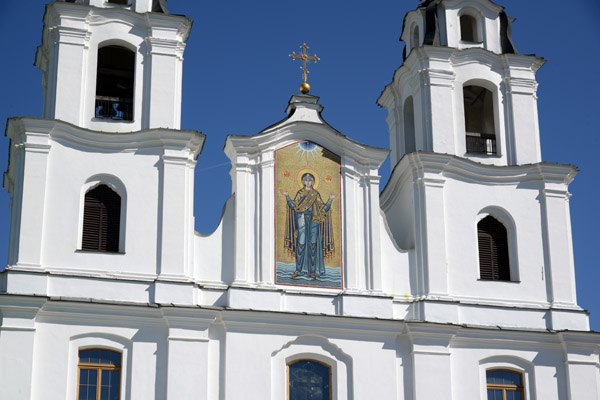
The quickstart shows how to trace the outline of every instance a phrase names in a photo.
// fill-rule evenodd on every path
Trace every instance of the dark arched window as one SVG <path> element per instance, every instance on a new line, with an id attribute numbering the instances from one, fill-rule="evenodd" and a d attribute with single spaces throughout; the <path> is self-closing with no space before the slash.
<path id="1" fill-rule="evenodd" d="M 403 109 L 404 136 L 404 142 L 405 146 L 404 151 L 405 154 L 411 153 L 416 151 L 415 125 L 414 116 L 414 112 L 413 99 L 410 95 L 405 101 Z"/>
<path id="2" fill-rule="evenodd" d="M 477 37 L 477 23 L 476 19 L 472 16 L 467 14 L 463 14 L 460 18 L 461 40 L 467 42 L 478 42 Z"/>
<path id="3" fill-rule="evenodd" d="M 524 400 L 524 388 L 521 373 L 508 370 L 497 369 L 486 371 L 486 376 L 487 400 Z"/>
<path id="4" fill-rule="evenodd" d="M 463 87 L 464 111 L 466 134 L 466 149 L 468 153 L 492 155 L 497 154 L 493 98 L 492 92 L 482 87 L 470 85 Z"/>
<path id="5" fill-rule="evenodd" d="M 106 46 L 98 49 L 95 114 L 95 118 L 104 118 L 118 120 L 133 120 L 134 75 L 135 65 L 135 53 L 121 46 Z"/>
<path id="6" fill-rule="evenodd" d="M 82 250 L 113 252 L 119 252 L 119 247 L 120 217 L 121 211 L 121 197 L 106 185 L 102 184 L 85 193 L 82 237 Z"/>
<path id="7" fill-rule="evenodd" d="M 420 46 L 419 27 L 417 26 L 416 25 L 413 29 L 412 33 L 411 42 L 411 47 L 414 48 L 418 47 Z"/>
<path id="8" fill-rule="evenodd" d="M 299 360 L 288 365 L 288 386 L 289 400 L 303 400 L 307 399 L 318 400 L 331 400 L 331 372 L 330 367 L 317 361 L 311 360 Z"/>
<path id="9" fill-rule="evenodd" d="M 121 363 L 121 353 L 114 351 L 103 349 L 88 349 L 79 351 L 78 374 L 78 400 L 98 400 L 102 399 L 111 400 L 119 400 Z"/>
<path id="10" fill-rule="evenodd" d="M 510 271 L 508 241 L 507 230 L 503 224 L 491 216 L 487 216 L 477 223 L 480 273 L 480 279 L 485 280 L 489 280 L 510 281 Z"/>

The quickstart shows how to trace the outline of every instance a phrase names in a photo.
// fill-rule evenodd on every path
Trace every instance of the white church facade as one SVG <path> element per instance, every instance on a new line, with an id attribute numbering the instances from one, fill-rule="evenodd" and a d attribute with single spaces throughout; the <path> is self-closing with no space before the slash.
<path id="1" fill-rule="evenodd" d="M 291 399 L 385 399 L 600 400 L 599 333 L 590 331 L 588 313 L 577 305 L 569 208 L 569 185 L 578 171 L 574 166 L 543 162 L 540 147 L 535 73 L 545 62 L 536 56 L 518 54 L 511 39 L 511 20 L 501 7 L 488 0 L 427 0 L 404 18 L 402 39 L 406 44 L 404 61 L 377 101 L 388 111 L 390 150 L 371 147 L 346 137 L 322 120 L 320 99 L 304 93 L 291 96 L 285 118 L 253 136 L 228 136 L 224 150 L 231 161 L 232 192 L 217 230 L 208 236 L 194 232 L 194 169 L 206 137 L 197 131 L 180 130 L 183 55 L 192 20 L 169 13 L 164 0 L 71 0 L 47 4 L 42 39 L 36 55 L 44 93 L 43 118 L 17 117 L 8 120 L 6 134 L 12 143 L 3 187 L 12 195 L 8 268 L 0 273 L 0 399 Z M 379 169 L 388 156 L 394 166 L 388 184 L 381 191 Z"/>

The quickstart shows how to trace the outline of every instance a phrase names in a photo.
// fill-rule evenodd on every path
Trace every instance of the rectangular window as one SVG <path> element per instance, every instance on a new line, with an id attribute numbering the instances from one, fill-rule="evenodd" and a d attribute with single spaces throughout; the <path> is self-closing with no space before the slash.
<path id="1" fill-rule="evenodd" d="M 121 197 L 114 191 L 106 185 L 101 184 L 85 193 L 84 205 L 82 239 L 82 250 L 108 252 L 119 252 L 119 245 L 121 202 Z"/>
<path id="2" fill-rule="evenodd" d="M 306 399 L 321 400 L 331 400 L 331 367 L 314 360 L 297 360 L 287 365 L 288 373 L 288 400 L 302 400 Z"/>
<path id="3" fill-rule="evenodd" d="M 103 349 L 88 349 L 79 351 L 78 376 L 78 400 L 119 400 L 121 363 L 121 353 L 114 351 Z"/>
<path id="4" fill-rule="evenodd" d="M 96 86 L 95 118 L 129 121 L 133 120 L 135 61 L 136 53 L 124 47 L 112 45 L 98 49 L 98 56 Z M 122 4 L 116 1 L 111 3 Z"/>
<path id="5" fill-rule="evenodd" d="M 519 372 L 497 369 L 499 370 L 489 370 L 486 372 L 487 390 L 487 400 L 524 400 L 524 388 L 522 382 L 522 376 Z"/>

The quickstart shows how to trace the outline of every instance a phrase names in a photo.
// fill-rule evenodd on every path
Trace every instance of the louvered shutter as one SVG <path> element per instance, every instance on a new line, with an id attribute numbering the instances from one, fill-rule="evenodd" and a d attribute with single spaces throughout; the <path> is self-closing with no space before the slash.
<path id="1" fill-rule="evenodd" d="M 121 207 L 121 197 L 106 185 L 100 185 L 86 193 L 85 197 L 82 242 L 82 249 L 95 251 L 118 252 L 119 248 L 120 215 Z"/>
<path id="2" fill-rule="evenodd" d="M 480 270 L 480 279 L 489 280 L 497 280 L 510 281 L 510 270 L 507 231 L 503 224 L 492 217 L 488 216 L 481 220 L 477 225 L 478 231 L 478 242 Z"/>

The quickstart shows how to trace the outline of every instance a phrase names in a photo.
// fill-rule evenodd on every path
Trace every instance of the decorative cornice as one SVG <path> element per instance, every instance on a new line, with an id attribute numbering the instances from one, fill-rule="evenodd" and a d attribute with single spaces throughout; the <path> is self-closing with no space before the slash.
<path id="1" fill-rule="evenodd" d="M 398 105 L 393 102 L 395 97 L 393 93 L 403 86 L 406 81 L 412 78 L 416 73 L 422 77 L 427 76 L 426 71 L 434 71 L 433 78 L 441 79 L 440 83 L 433 81 L 429 84 L 437 83 L 448 86 L 448 76 L 452 75 L 455 68 L 474 63 L 486 65 L 500 72 L 501 77 L 507 77 L 518 71 L 527 74 L 534 74 L 545 63 L 544 59 L 532 55 L 498 54 L 485 49 L 477 48 L 460 49 L 443 46 L 422 46 L 412 51 L 402 65 L 394 72 L 392 81 L 385 87 L 377 100 L 377 104 L 389 110 Z M 439 68 L 431 68 L 432 63 L 437 65 L 440 63 L 446 63 L 449 70 L 439 70 Z"/>
<path id="2" fill-rule="evenodd" d="M 178 40 L 166 39 L 152 37 L 148 37 L 144 39 L 147 46 L 147 54 L 152 56 L 153 55 L 162 55 L 167 56 L 176 57 L 182 60 L 183 58 L 183 53 L 185 49 L 185 43 Z"/>
<path id="3" fill-rule="evenodd" d="M 430 69 L 423 69 L 419 71 L 421 83 L 424 86 L 434 86 L 454 88 L 454 84 L 456 76 L 453 71 Z"/>
<path id="4" fill-rule="evenodd" d="M 496 4 L 491 1 L 487 0 L 445 0 L 444 5 L 445 9 L 461 9 L 467 7 L 478 8 L 481 12 L 485 12 L 489 15 L 497 16 L 504 8 L 501 6 Z"/>
<path id="5" fill-rule="evenodd" d="M 83 22 L 89 24 L 90 26 L 107 24 L 111 23 L 126 24 L 159 32 L 161 36 L 167 35 L 177 40 L 183 41 L 187 40 L 192 23 L 190 19 L 185 16 L 150 12 L 140 13 L 127 9 L 119 7 L 102 8 L 83 4 L 63 2 L 52 2 L 46 6 L 46 13 L 44 17 L 45 26 L 59 25 L 63 21 L 69 20 L 80 23 Z M 142 28 L 140 32 L 145 31 Z"/>
<path id="6" fill-rule="evenodd" d="M 301 121 L 287 123 L 283 123 L 275 129 L 270 128 L 256 135 L 248 136 L 228 136 L 225 145 L 225 152 L 232 162 L 237 163 L 237 159 L 242 155 L 251 158 L 256 158 L 262 152 L 275 150 L 298 141 L 309 140 L 313 141 L 342 157 L 343 164 L 345 159 L 372 169 L 378 169 L 388 156 L 390 150 L 368 146 L 355 141 L 345 136 L 326 124 Z"/>
<path id="7" fill-rule="evenodd" d="M 89 46 L 89 41 L 91 37 L 91 32 L 88 30 L 62 26 L 57 26 L 49 28 L 49 36 L 51 39 L 51 45 L 64 44 L 82 46 L 87 49 Z"/>
<path id="8" fill-rule="evenodd" d="M 524 78 L 510 77 L 505 77 L 503 81 L 505 89 L 505 94 L 517 94 L 532 95 L 536 97 L 537 91 L 539 85 L 535 79 Z"/>
<path id="9" fill-rule="evenodd" d="M 122 133 L 110 133 L 91 130 L 58 120 L 27 117 L 23 118 L 12 118 L 8 120 L 6 135 L 15 140 L 22 135 L 27 136 L 26 143 L 30 138 L 46 136 L 50 139 L 75 148 L 99 151 L 106 151 L 133 152 L 138 150 L 155 148 L 160 150 L 167 149 L 179 151 L 189 151 L 191 156 L 195 158 L 200 154 L 206 136 L 197 131 L 165 129 L 161 128 Z"/>
<path id="10" fill-rule="evenodd" d="M 418 177 L 423 177 L 428 174 L 470 182 L 491 185 L 513 185 L 525 182 L 539 182 L 541 188 L 552 188 L 548 185 L 559 185 L 561 190 L 566 190 L 562 185 L 569 185 L 578 171 L 575 166 L 543 162 L 531 164 L 512 166 L 500 166 L 478 163 L 471 160 L 453 155 L 418 151 L 404 156 L 394 168 L 387 184 L 381 194 L 381 205 L 384 210 L 388 209 L 394 200 L 394 195 L 397 191 L 396 187 L 407 180 L 413 180 Z"/>

